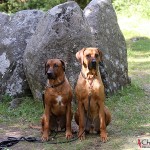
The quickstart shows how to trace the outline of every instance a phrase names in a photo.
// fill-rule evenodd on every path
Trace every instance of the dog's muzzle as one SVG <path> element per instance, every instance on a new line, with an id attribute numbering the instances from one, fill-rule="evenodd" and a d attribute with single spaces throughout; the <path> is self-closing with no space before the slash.
<path id="1" fill-rule="evenodd" d="M 47 78 L 50 79 L 55 79 L 56 77 L 53 71 L 49 70 L 48 70 L 47 74 Z"/>
<path id="2" fill-rule="evenodd" d="M 96 71 L 97 64 L 95 59 L 94 59 L 89 63 L 88 68 L 90 70 L 95 69 Z"/>

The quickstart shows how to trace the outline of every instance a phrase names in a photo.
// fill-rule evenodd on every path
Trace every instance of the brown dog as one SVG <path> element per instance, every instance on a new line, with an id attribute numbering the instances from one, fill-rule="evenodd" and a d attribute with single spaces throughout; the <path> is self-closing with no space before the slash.
<path id="1" fill-rule="evenodd" d="M 42 117 L 42 139 L 43 141 L 47 141 L 49 138 L 49 134 L 51 131 L 52 130 L 56 130 L 58 131 L 65 128 L 66 130 L 66 138 L 68 139 L 72 138 L 71 126 L 72 114 L 71 108 L 72 92 L 71 87 L 65 75 L 65 65 L 63 61 L 58 59 L 49 59 L 45 65 L 45 75 L 46 73 L 48 79 L 44 94 L 44 102 L 45 108 L 44 113 Z"/>
<path id="2" fill-rule="evenodd" d="M 106 142 L 107 140 L 106 126 L 110 123 L 111 119 L 111 115 L 108 109 L 104 105 L 105 96 L 104 91 L 104 86 L 102 82 L 100 73 L 99 68 L 99 62 L 102 61 L 102 52 L 96 48 L 83 48 L 83 49 L 76 53 L 76 57 L 82 65 L 82 69 L 79 76 L 76 87 L 75 86 L 76 97 L 78 101 L 78 108 L 76 113 L 75 114 L 75 120 L 76 122 L 79 126 L 79 134 L 80 140 L 81 140 L 85 139 L 85 135 L 84 131 L 90 132 L 100 132 L 100 135 L 101 141 Z"/>

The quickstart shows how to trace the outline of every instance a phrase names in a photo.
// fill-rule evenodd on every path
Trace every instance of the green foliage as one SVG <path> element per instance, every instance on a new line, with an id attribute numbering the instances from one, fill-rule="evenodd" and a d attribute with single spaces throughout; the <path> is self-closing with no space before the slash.
<path id="1" fill-rule="evenodd" d="M 23 1 L 23 2 L 19 0 L 8 0 L 8 1 L 1 4 L 0 5 L 0 11 L 10 13 L 14 13 L 21 10 L 32 9 L 40 9 L 45 11 L 61 3 L 65 2 L 65 0 L 41 0 L 43 1 L 39 0 L 31 0 Z"/>
<path id="2" fill-rule="evenodd" d="M 7 12 L 7 3 L 4 3 L 0 4 L 0 11 L 3 12 Z"/>
<path id="3" fill-rule="evenodd" d="M 59 4 L 66 2 L 67 0 L 31 0 L 22 1 L 20 0 L 9 0 L 6 2 L 2 2 L 4 3 L 0 4 L 0 10 L 1 12 L 14 13 L 21 10 L 32 9 L 40 9 L 46 11 Z M 137 14 L 139 14 L 144 17 L 150 17 L 150 1 L 148 0 L 113 0 L 113 5 L 115 9 L 117 12 L 118 13 L 127 14 L 125 15 L 131 16 L 136 13 Z M 83 10 L 91 0 L 75 0 L 80 6 Z"/>
<path id="4" fill-rule="evenodd" d="M 0 4 L 0 11 L 3 12 L 10 13 L 14 13 L 21 10 L 32 9 L 40 9 L 46 11 L 59 4 L 66 2 L 68 0 L 28 0 L 24 1 L 18 0 L 9 0 L 6 2 L 2 2 L 4 3 Z M 75 0 L 80 6 L 83 10 L 86 6 L 91 0 Z"/>
<path id="5" fill-rule="evenodd" d="M 130 16 L 137 14 L 144 17 L 150 17 L 150 1 L 148 0 L 113 0 L 113 5 L 115 9 L 118 12 L 116 13 L 120 13 Z"/>
<path id="6" fill-rule="evenodd" d="M 91 0 L 75 0 L 80 6 L 83 10 Z"/>

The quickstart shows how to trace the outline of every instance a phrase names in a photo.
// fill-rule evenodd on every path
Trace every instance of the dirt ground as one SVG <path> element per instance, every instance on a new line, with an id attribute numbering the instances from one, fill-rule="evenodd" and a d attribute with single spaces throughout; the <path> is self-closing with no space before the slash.
<path id="1" fill-rule="evenodd" d="M 133 129 L 133 131 L 129 131 L 127 132 L 132 132 L 132 134 L 126 134 L 122 133 L 121 128 L 122 127 L 116 126 L 115 125 L 115 116 L 112 116 L 112 121 L 110 125 L 109 125 L 107 129 L 109 138 L 109 141 L 105 143 L 100 142 L 100 140 L 99 135 L 86 135 L 86 140 L 82 141 L 79 140 L 79 139 L 69 143 L 61 144 L 57 144 L 39 143 L 35 143 L 23 141 L 21 141 L 15 145 L 11 147 L 6 148 L 5 150 L 142 150 L 142 149 L 146 150 L 150 150 L 150 148 L 142 148 L 138 145 L 138 141 L 144 139 L 150 141 L 150 132 L 148 131 L 148 127 L 150 130 L 150 124 L 142 125 L 144 126 L 139 127 L 139 129 Z M 40 139 L 41 134 L 40 130 L 30 128 L 28 122 L 20 123 L 14 123 L 14 122 L 9 124 L 3 123 L 0 124 L 0 142 L 6 140 L 8 136 L 13 137 L 35 137 L 38 139 Z M 54 140 L 56 142 L 63 138 L 63 142 L 65 139 L 65 133 L 59 133 Z M 143 88 L 148 101 L 150 94 L 148 91 L 148 89 L 150 85 L 145 85 Z M 72 126 L 74 131 L 78 131 L 77 127 L 78 128 L 75 122 L 73 122 Z M 148 132 L 143 132 L 144 127 Z M 77 133 L 73 135 L 77 138 Z"/>
<path id="2" fill-rule="evenodd" d="M 23 141 L 21 141 L 15 145 L 11 147 L 7 148 L 7 150 L 120 150 L 143 150 L 139 147 L 138 143 L 138 139 L 149 139 L 150 141 L 150 135 L 149 133 L 145 134 L 140 133 L 140 135 L 135 132 L 135 136 L 126 136 L 122 134 L 121 130 L 117 127 L 113 126 L 113 119 L 112 122 L 108 128 L 107 130 L 109 135 L 109 142 L 105 143 L 100 142 L 100 139 L 98 135 L 86 135 L 86 139 L 83 143 L 79 140 L 74 141 L 74 142 L 63 144 L 55 144 L 39 143 L 35 143 Z M 17 123 L 11 124 L 13 125 L 0 124 L 0 141 L 2 141 L 6 140 L 8 136 L 15 137 L 23 137 L 21 136 L 28 137 L 35 137 L 39 139 L 41 135 L 40 130 L 36 129 L 33 129 L 29 128 L 27 123 L 23 124 L 17 124 Z M 58 135 L 58 139 L 55 141 L 59 140 L 59 135 L 64 136 L 66 135 L 63 133 L 61 133 Z M 144 149 L 146 150 L 150 150 L 149 148 Z M 73 136 L 77 136 L 76 134 Z M 150 125 L 146 125 L 149 126 L 150 128 Z"/>
<path id="3" fill-rule="evenodd" d="M 64 144 L 58 144 L 40 143 L 35 143 L 23 141 L 21 141 L 13 146 L 12 147 L 8 147 L 7 150 L 51 150 L 49 149 L 56 150 L 75 150 L 80 149 L 85 150 L 83 149 L 91 150 L 91 148 L 98 149 L 101 147 L 101 144 L 97 137 L 99 136 L 97 135 L 93 135 L 92 140 L 94 140 L 94 143 L 90 142 L 89 144 L 85 143 L 84 143 L 82 147 L 82 144 L 83 143 L 78 140 L 76 140 L 72 142 Z M 28 126 L 30 125 L 26 123 L 24 124 L 20 124 L 16 123 L 16 124 L 13 123 L 12 125 L 0 124 L 0 142 L 3 141 L 7 140 L 7 137 L 18 137 L 16 138 L 25 137 L 35 137 L 38 139 L 40 139 L 41 133 L 39 129 L 33 129 Z M 57 134 L 53 141 L 51 138 L 50 142 L 59 142 L 59 140 L 62 141 L 66 141 L 65 136 L 65 132 L 63 132 Z M 74 121 L 73 123 L 73 127 L 74 131 L 77 130 L 77 126 Z M 77 133 L 74 133 L 74 137 L 77 138 Z M 92 139 L 88 138 L 88 141 Z M 86 146 L 87 144 L 88 146 L 88 147 Z M 81 146 L 77 146 L 80 145 L 81 145 Z M 73 148 L 72 146 L 73 144 Z"/>

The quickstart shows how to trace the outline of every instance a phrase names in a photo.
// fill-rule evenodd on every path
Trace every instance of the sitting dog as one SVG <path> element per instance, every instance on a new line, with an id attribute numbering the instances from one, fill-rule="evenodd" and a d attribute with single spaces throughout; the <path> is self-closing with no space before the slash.
<path id="1" fill-rule="evenodd" d="M 72 90 L 70 85 L 65 75 L 65 65 L 63 61 L 59 59 L 50 59 L 46 62 L 45 67 L 45 73 L 47 76 L 47 84 L 45 88 L 44 95 L 44 107 L 45 105 L 44 113 L 42 117 L 42 122 L 41 120 L 42 126 L 42 140 L 44 141 L 48 141 L 49 139 L 49 132 L 50 134 L 52 130 L 56 130 L 59 131 L 65 128 L 66 130 L 66 138 L 68 139 L 72 138 L 71 124 L 72 116 L 73 116 L 71 108 L 72 94 Z"/>
<path id="2" fill-rule="evenodd" d="M 101 60 L 102 62 L 102 53 L 99 49 L 90 47 L 88 48 L 84 48 L 76 53 L 76 57 L 81 64 L 82 68 L 78 78 L 77 84 L 75 88 L 76 97 L 78 101 L 78 106 L 77 110 L 75 114 L 75 120 L 76 122 L 79 126 L 79 133 L 78 135 L 80 139 L 81 140 L 85 139 L 85 131 L 92 133 L 96 132 L 100 132 L 100 138 L 102 142 L 106 142 L 108 138 L 107 139 L 106 126 L 110 123 L 111 119 L 111 115 L 107 107 L 104 106 L 105 95 L 103 82 L 102 81 L 99 69 L 99 64 Z"/>

